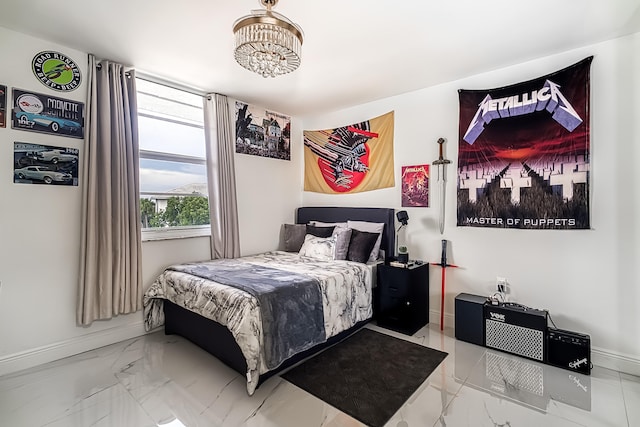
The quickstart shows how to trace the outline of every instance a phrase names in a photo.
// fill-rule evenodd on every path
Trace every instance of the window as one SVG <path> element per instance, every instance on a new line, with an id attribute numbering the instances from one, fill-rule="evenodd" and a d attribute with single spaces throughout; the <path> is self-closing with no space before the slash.
<path id="1" fill-rule="evenodd" d="M 202 96 L 138 78 L 136 82 L 137 88 L 140 164 L 140 202 L 143 240 L 188 237 L 210 234 L 210 223 L 206 166 L 203 102 Z"/>

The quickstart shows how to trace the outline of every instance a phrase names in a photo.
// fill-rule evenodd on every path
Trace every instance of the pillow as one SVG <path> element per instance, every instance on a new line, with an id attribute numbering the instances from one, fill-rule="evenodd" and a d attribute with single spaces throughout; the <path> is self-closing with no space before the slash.
<path id="1" fill-rule="evenodd" d="M 342 228 L 336 227 L 333 232 L 333 237 L 336 237 L 336 241 L 335 260 L 346 260 L 347 258 L 348 250 L 352 233 L 352 229 L 346 228 Z"/>
<path id="2" fill-rule="evenodd" d="M 367 263 L 370 255 L 375 245 L 379 233 L 373 233 L 352 229 L 352 232 L 347 255 L 347 260 L 363 263 Z"/>
<path id="3" fill-rule="evenodd" d="M 377 223 L 362 221 L 348 221 L 348 227 L 354 229 L 361 231 L 369 232 L 374 233 L 379 233 L 377 240 L 372 250 L 368 260 L 372 262 L 378 259 L 379 252 L 381 244 L 382 233 L 384 228 L 384 223 Z"/>
<path id="4" fill-rule="evenodd" d="M 306 233 L 306 226 L 303 224 L 284 224 L 283 240 L 284 242 L 284 250 L 288 252 L 298 252 L 302 246 Z"/>
<path id="5" fill-rule="evenodd" d="M 336 238 L 334 237 L 323 238 L 314 236 L 310 234 L 307 234 L 303 244 L 299 252 L 299 255 L 316 259 L 329 261 L 330 260 L 334 260 L 336 243 Z"/>
<path id="6" fill-rule="evenodd" d="M 317 237 L 331 237 L 335 227 L 334 226 L 326 227 L 322 227 L 311 225 L 306 225 L 306 234 L 310 234 Z"/>
<path id="7" fill-rule="evenodd" d="M 347 222 L 337 222 L 331 223 L 316 221 L 309 221 L 309 224 L 314 226 L 325 227 L 333 226 L 337 228 L 348 228 Z"/>

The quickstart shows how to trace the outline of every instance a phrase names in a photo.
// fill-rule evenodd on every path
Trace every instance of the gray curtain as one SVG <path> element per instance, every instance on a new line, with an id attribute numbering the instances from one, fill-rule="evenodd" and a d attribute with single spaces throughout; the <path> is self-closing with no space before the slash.
<path id="1" fill-rule="evenodd" d="M 76 319 L 79 325 L 89 325 L 95 320 L 109 319 L 116 315 L 136 312 L 142 308 L 141 245 L 139 209 L 139 161 L 136 93 L 134 71 L 126 72 L 122 65 L 106 61 L 97 64 L 94 56 L 90 54 L 88 71 L 89 91 L 81 184 L 83 189 L 82 212 L 81 258 Z"/>
<path id="2" fill-rule="evenodd" d="M 234 126 L 231 120 L 231 116 L 227 97 L 219 94 L 210 94 L 204 98 L 205 130 L 209 200 L 211 219 L 211 251 L 213 259 L 222 258 L 234 258 L 240 256 L 236 190 L 234 156 L 235 149 L 234 142 Z"/>

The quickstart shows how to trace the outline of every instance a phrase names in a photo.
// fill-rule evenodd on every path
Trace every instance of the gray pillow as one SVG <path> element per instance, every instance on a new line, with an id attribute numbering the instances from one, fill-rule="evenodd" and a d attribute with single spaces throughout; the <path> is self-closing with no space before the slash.
<path id="1" fill-rule="evenodd" d="M 303 244 L 305 238 L 306 232 L 306 225 L 302 224 L 284 224 L 283 241 L 284 239 L 284 250 L 288 252 L 299 252 Z"/>
<path id="2" fill-rule="evenodd" d="M 349 245 L 352 233 L 352 229 L 346 228 L 342 228 L 336 227 L 333 232 L 333 236 L 337 238 L 336 242 L 335 257 L 336 260 L 346 260 L 348 252 Z"/>

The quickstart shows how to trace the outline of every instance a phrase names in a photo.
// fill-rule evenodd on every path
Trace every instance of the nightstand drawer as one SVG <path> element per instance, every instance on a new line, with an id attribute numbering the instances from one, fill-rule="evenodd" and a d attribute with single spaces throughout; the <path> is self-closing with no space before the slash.
<path id="1" fill-rule="evenodd" d="M 409 288 L 410 284 L 407 282 L 393 282 L 385 285 L 380 288 L 381 295 L 398 298 L 401 297 L 409 295 Z"/>

